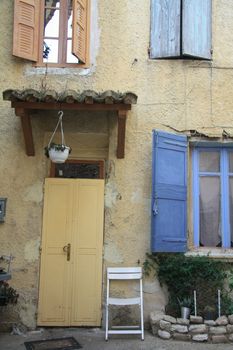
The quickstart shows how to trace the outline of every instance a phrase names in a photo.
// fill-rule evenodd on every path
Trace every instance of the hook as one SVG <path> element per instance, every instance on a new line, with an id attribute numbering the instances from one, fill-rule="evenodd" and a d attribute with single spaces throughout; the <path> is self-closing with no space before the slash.
<path id="1" fill-rule="evenodd" d="M 63 111 L 59 110 L 61 111 L 58 111 L 59 120 L 60 118 L 61 120 L 64 114 Z"/>

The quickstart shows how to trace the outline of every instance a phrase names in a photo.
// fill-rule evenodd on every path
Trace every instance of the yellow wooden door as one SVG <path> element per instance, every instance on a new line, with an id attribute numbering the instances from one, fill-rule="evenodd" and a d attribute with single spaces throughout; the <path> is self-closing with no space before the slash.
<path id="1" fill-rule="evenodd" d="M 56 326 L 100 326 L 101 320 L 101 301 L 102 267 L 103 221 L 104 180 L 64 179 L 51 179 L 45 180 L 45 191 L 43 223 L 40 280 L 38 315 L 38 324 Z M 70 258 L 67 254 L 67 247 L 70 243 Z"/>

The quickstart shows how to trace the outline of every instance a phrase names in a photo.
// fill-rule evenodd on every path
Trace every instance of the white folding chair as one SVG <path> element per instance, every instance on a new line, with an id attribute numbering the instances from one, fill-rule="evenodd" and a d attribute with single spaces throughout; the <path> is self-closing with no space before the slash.
<path id="1" fill-rule="evenodd" d="M 106 325 L 105 340 L 108 340 L 108 334 L 141 334 L 141 339 L 144 340 L 144 333 L 143 310 L 143 300 L 142 277 L 142 267 L 128 267 L 126 268 L 107 268 L 107 286 L 106 309 Z M 118 327 L 116 326 L 109 329 L 109 305 L 121 306 L 130 305 L 139 305 L 140 309 L 140 326 L 120 326 Z M 110 282 L 113 280 L 138 280 L 139 284 L 140 296 L 133 298 L 120 298 L 110 297 Z"/>

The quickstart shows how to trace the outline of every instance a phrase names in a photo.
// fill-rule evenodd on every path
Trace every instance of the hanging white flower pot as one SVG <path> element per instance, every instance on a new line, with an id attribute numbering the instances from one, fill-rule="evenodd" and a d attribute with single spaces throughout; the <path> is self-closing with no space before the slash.
<path id="1" fill-rule="evenodd" d="M 62 121 L 63 113 L 64 112 L 60 111 L 58 112 L 59 118 L 58 122 L 49 142 L 47 147 L 45 147 L 45 155 L 50 158 L 51 161 L 55 163 L 64 163 L 67 159 L 71 150 L 71 148 L 65 144 L 64 134 L 63 130 Z M 61 131 L 61 143 L 59 144 L 53 143 L 52 141 L 59 125 L 60 125 Z"/>

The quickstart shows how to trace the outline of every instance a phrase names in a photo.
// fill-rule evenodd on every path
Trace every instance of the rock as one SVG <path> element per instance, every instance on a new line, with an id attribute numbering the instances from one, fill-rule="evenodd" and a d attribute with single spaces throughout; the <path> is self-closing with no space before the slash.
<path id="1" fill-rule="evenodd" d="M 169 332 L 162 330 L 159 329 L 158 332 L 158 336 L 163 339 L 170 339 L 171 338 L 171 334 Z"/>
<path id="2" fill-rule="evenodd" d="M 162 330 L 170 331 L 171 327 L 171 323 L 167 321 L 161 320 L 160 321 L 159 325 Z"/>
<path id="3" fill-rule="evenodd" d="M 163 320 L 167 321 L 173 324 L 176 324 L 177 323 L 176 318 L 173 317 L 168 315 L 164 315 L 163 318 Z"/>
<path id="4" fill-rule="evenodd" d="M 230 334 L 228 338 L 229 340 L 229 341 L 233 342 L 233 334 Z"/>
<path id="5" fill-rule="evenodd" d="M 212 342 L 215 343 L 227 343 L 228 341 L 227 337 L 224 335 L 213 335 L 212 338 Z"/>
<path id="6" fill-rule="evenodd" d="M 183 333 L 188 333 L 188 327 L 183 325 L 182 325 L 175 324 L 171 325 L 171 330 L 172 332 Z"/>
<path id="7" fill-rule="evenodd" d="M 228 318 L 225 316 L 220 316 L 222 317 L 218 317 L 215 322 L 216 322 L 216 325 L 220 326 L 224 326 L 228 324 Z"/>
<path id="8" fill-rule="evenodd" d="M 189 331 L 193 334 L 199 334 L 206 333 L 207 331 L 207 326 L 204 324 L 201 324 L 197 325 L 190 325 L 189 327 Z"/>
<path id="9" fill-rule="evenodd" d="M 160 320 L 163 319 L 164 315 L 164 313 L 160 312 L 153 311 L 155 312 L 151 312 L 150 315 L 150 321 L 151 325 L 158 324 L 159 324 Z"/>
<path id="10" fill-rule="evenodd" d="M 187 334 L 175 333 L 174 332 L 173 337 L 175 340 L 186 341 L 190 341 L 191 339 L 191 335 Z"/>
<path id="11" fill-rule="evenodd" d="M 190 319 L 190 323 L 198 324 L 202 324 L 203 322 L 203 318 L 200 316 L 192 316 L 191 314 Z"/>
<path id="12" fill-rule="evenodd" d="M 215 334 L 217 335 L 222 334 L 226 334 L 227 332 L 227 331 L 226 327 L 222 326 L 218 326 L 214 327 L 210 327 L 209 332 L 211 334 Z"/>
<path id="13" fill-rule="evenodd" d="M 233 324 L 233 314 L 228 316 L 228 320 L 230 324 Z"/>
<path id="14" fill-rule="evenodd" d="M 189 325 L 190 321 L 188 319 L 178 318 L 177 319 L 177 323 L 183 325 Z"/>
<path id="15" fill-rule="evenodd" d="M 192 336 L 192 340 L 194 341 L 201 342 L 208 341 L 208 334 L 196 334 Z"/>
<path id="16" fill-rule="evenodd" d="M 227 332 L 228 333 L 233 333 L 233 325 L 229 324 L 226 326 Z"/>
<path id="17" fill-rule="evenodd" d="M 204 323 L 205 324 L 208 326 L 215 326 L 216 324 L 217 323 L 213 320 L 205 320 Z"/>
<path id="18" fill-rule="evenodd" d="M 152 334 L 156 336 L 158 335 L 159 326 L 155 324 L 153 325 L 151 325 Z"/>

